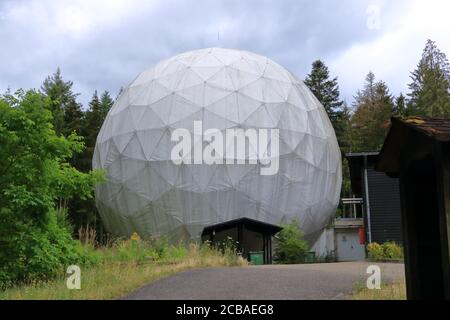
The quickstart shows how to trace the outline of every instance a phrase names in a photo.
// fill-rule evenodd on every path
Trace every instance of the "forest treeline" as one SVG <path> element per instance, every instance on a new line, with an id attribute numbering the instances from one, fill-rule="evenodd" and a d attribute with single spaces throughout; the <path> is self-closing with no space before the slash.
<path id="1" fill-rule="evenodd" d="M 336 135 L 342 154 L 350 152 L 365 152 L 380 151 L 390 125 L 390 117 L 395 116 L 410 116 L 441 117 L 446 118 L 450 117 L 450 70 L 449 63 L 444 53 L 440 51 L 434 41 L 428 40 L 416 68 L 410 74 L 411 81 L 408 85 L 409 92 L 394 96 L 390 91 L 386 83 L 382 80 L 378 80 L 373 72 L 369 72 L 361 89 L 357 91 L 350 106 L 340 98 L 339 86 L 337 77 L 332 78 L 326 65 L 320 60 L 313 62 L 311 72 L 306 76 L 305 83 L 323 105 L 335 130 Z M 344 158 L 343 167 L 343 183 L 341 195 L 345 197 L 352 197 L 348 166 Z"/>
<path id="2" fill-rule="evenodd" d="M 0 289 L 10 283 L 49 276 L 69 263 L 84 260 L 82 250 L 73 240 L 79 229 L 89 226 L 97 230 L 98 241 L 105 234 L 95 206 L 93 191 L 95 184 L 104 180 L 104 172 L 92 170 L 92 159 L 97 135 L 104 120 L 115 100 L 107 91 L 99 94 L 95 90 L 88 105 L 84 106 L 77 100 L 79 95 L 73 91 L 73 82 L 64 80 L 59 67 L 54 74 L 46 78 L 39 90 L 7 92 L 0 97 Z M 370 72 L 350 105 L 341 99 L 337 77 L 332 77 L 325 63 L 320 60 L 313 62 L 311 72 L 305 77 L 305 83 L 323 105 L 334 128 L 343 155 L 348 152 L 379 151 L 388 129 L 390 116 L 415 116 L 450 117 L 450 68 L 445 54 L 439 50 L 435 42 L 428 40 L 416 68 L 411 73 L 411 81 L 408 86 L 409 92 L 395 96 L 391 94 L 387 84 Z M 351 196 L 347 165 L 343 163 L 343 196 Z"/>

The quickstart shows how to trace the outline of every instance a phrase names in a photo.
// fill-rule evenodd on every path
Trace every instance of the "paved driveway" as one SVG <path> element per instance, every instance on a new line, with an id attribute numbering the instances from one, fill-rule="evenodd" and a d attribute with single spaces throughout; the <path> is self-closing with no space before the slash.
<path id="1" fill-rule="evenodd" d="M 272 265 L 224 268 L 211 268 L 191 270 L 163 278 L 141 288 L 122 299 L 178 299 L 182 300 L 199 299 L 211 300 L 216 299 L 236 300 L 277 299 L 285 300 L 290 299 L 344 299 L 351 292 L 358 281 L 365 283 L 367 278 L 366 267 L 372 263 L 362 262 L 347 262 L 343 263 L 315 264 L 291 265 Z M 383 283 L 395 281 L 404 281 L 404 264 L 393 264 L 377 263 L 381 269 Z"/>

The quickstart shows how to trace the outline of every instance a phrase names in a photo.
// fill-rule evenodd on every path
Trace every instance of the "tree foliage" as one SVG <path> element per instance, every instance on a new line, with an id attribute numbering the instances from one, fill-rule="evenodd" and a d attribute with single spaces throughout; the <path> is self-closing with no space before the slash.
<path id="1" fill-rule="evenodd" d="M 450 66 L 445 54 L 438 49 L 434 41 L 428 40 L 425 46 L 421 59 L 418 64 L 416 69 L 411 74 L 412 81 L 409 85 L 410 93 L 409 92 L 408 115 L 414 115 L 436 117 L 450 117 Z"/>
<path id="2" fill-rule="evenodd" d="M 393 113 L 394 107 L 393 98 L 386 84 L 382 81 L 376 81 L 374 73 L 370 72 L 367 76 L 365 85 L 363 89 L 358 91 L 355 99 L 354 106 L 355 110 L 352 116 L 351 121 L 353 141 L 353 148 L 359 152 L 379 151 L 383 143 L 389 127 L 390 119 Z"/>
<path id="3" fill-rule="evenodd" d="M 351 113 L 349 108 L 340 98 L 339 86 L 337 77 L 331 79 L 328 67 L 320 60 L 313 61 L 311 73 L 305 77 L 305 83 L 324 107 L 335 131 L 336 136 L 342 155 L 350 151 L 352 142 L 351 138 L 349 134 Z M 351 192 L 349 171 L 347 167 L 343 166 L 343 183 L 341 191 L 341 196 L 349 195 Z"/>
<path id="4" fill-rule="evenodd" d="M 80 173 L 67 162 L 74 153 L 80 152 L 83 148 L 83 143 L 79 136 L 72 134 L 67 137 L 56 134 L 53 125 L 53 119 L 51 111 L 52 101 L 40 93 L 19 91 L 16 95 L 6 96 L 0 99 L 0 268 L 0 284 L 4 285 L 9 281 L 19 281 L 38 277 L 41 278 L 53 275 L 69 262 L 82 263 L 82 257 L 76 244 L 72 239 L 69 231 L 59 224 L 56 214 L 58 207 L 76 194 L 82 198 L 91 198 L 94 184 L 103 180 L 103 172 Z"/>
<path id="5" fill-rule="evenodd" d="M 313 62 L 311 72 L 306 77 L 304 82 L 309 88 L 315 96 L 321 103 L 326 111 L 335 131 L 338 142 L 340 146 L 345 147 L 346 142 L 344 138 L 345 132 L 347 128 L 349 117 L 348 110 L 344 109 L 344 103 L 340 98 L 340 94 L 337 77 L 333 78 L 330 78 L 329 69 L 320 59 Z"/>
<path id="6" fill-rule="evenodd" d="M 48 106 L 52 113 L 53 117 L 53 125 L 57 134 L 62 134 L 67 137 L 74 131 L 79 134 L 82 126 L 83 118 L 83 113 L 80 105 L 76 100 L 78 94 L 73 93 L 72 89 L 73 83 L 72 81 L 64 81 L 59 67 L 52 76 L 48 76 L 41 87 L 41 92 L 51 100 Z"/>
<path id="7" fill-rule="evenodd" d="M 110 92 L 105 91 L 99 99 L 97 91 L 95 91 L 93 97 L 89 103 L 89 107 L 86 112 L 84 124 L 82 133 L 85 138 L 86 148 L 83 157 L 82 170 L 90 170 L 92 167 L 92 159 L 96 141 L 99 132 L 108 112 L 112 106 L 114 102 L 109 93 Z"/>
<path id="8" fill-rule="evenodd" d="M 46 78 L 41 88 L 41 92 L 50 100 L 49 109 L 52 113 L 53 117 L 53 123 L 57 134 L 67 137 L 74 133 L 84 138 L 84 143 L 85 147 L 81 153 L 73 153 L 69 161 L 71 165 L 82 172 L 89 172 L 92 168 L 92 159 L 97 135 L 109 109 L 111 108 L 113 101 L 108 92 L 104 92 L 99 98 L 96 90 L 86 112 L 83 110 L 80 103 L 76 100 L 78 95 L 73 92 L 73 82 L 64 80 L 59 67 L 54 74 Z M 86 227 L 88 225 L 93 226 L 101 237 L 102 231 L 97 210 L 93 199 L 82 199 L 78 194 L 67 203 L 68 217 L 73 225 L 75 233 L 82 227 Z"/>
<path id="9" fill-rule="evenodd" d="M 393 114 L 397 116 L 405 116 L 406 114 L 406 100 L 405 96 L 401 93 L 400 94 L 395 100 L 393 111 Z"/>
<path id="10" fill-rule="evenodd" d="M 114 102 L 106 90 L 99 98 L 96 90 L 84 115 L 83 126 L 81 132 L 85 142 L 85 148 L 79 156 L 77 160 L 76 167 L 83 172 L 89 172 L 92 168 L 92 161 L 96 140 L 102 124 L 109 110 L 112 106 Z M 104 233 L 104 230 L 93 198 L 84 200 L 76 196 L 69 204 L 69 216 L 73 224 L 76 231 L 83 227 L 89 226 L 95 229 L 100 241 Z"/>

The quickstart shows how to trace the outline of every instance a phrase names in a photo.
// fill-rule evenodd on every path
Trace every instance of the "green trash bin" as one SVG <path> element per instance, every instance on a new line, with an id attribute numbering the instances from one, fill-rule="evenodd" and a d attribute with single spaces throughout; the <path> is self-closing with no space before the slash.
<path id="1" fill-rule="evenodd" d="M 310 253 L 309 251 L 306 258 L 306 262 L 309 263 L 314 263 L 316 259 L 315 254 L 315 252 L 314 251 L 310 251 Z"/>
<path id="2" fill-rule="evenodd" d="M 264 251 L 254 251 L 249 253 L 248 255 L 250 263 L 254 265 L 263 265 L 264 263 Z"/>

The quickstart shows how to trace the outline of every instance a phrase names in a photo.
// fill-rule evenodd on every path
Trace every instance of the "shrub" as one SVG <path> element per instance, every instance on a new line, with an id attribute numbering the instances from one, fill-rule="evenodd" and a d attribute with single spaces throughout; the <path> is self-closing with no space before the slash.
<path id="1" fill-rule="evenodd" d="M 394 242 L 386 242 L 381 245 L 375 242 L 368 244 L 367 248 L 368 252 L 369 259 L 375 261 L 399 260 L 403 260 L 403 251 L 402 247 L 398 245 Z"/>
<path id="2" fill-rule="evenodd" d="M 305 262 L 308 252 L 308 246 L 307 242 L 303 238 L 303 233 L 301 232 L 298 220 L 294 219 L 291 223 L 283 225 L 282 224 L 283 230 L 279 232 L 278 236 L 276 240 L 275 254 L 274 257 L 277 263 L 301 263 Z"/>
<path id="3" fill-rule="evenodd" d="M 403 252 L 403 248 L 395 243 L 396 242 L 387 242 L 383 244 L 383 249 L 385 256 L 387 259 L 398 260 L 402 260 L 404 257 Z"/>
<path id="4" fill-rule="evenodd" d="M 57 223 L 56 217 L 55 213 L 50 211 L 47 217 L 48 220 L 44 226 L 37 226 L 30 223 L 26 223 L 15 226 L 15 231 L 5 244 L 0 256 L 2 263 L 0 270 L 0 287 L 4 288 L 12 284 L 19 282 L 27 282 L 32 280 L 45 281 L 54 276 L 65 272 L 65 268 L 71 264 L 84 265 L 94 263 L 92 256 L 87 254 L 85 250 L 78 242 L 73 240 L 69 231 Z"/>
<path id="5" fill-rule="evenodd" d="M 381 260 L 384 258 L 384 254 L 383 249 L 381 245 L 375 242 L 371 243 L 369 243 L 367 247 L 369 259 L 377 261 L 377 260 Z"/>

